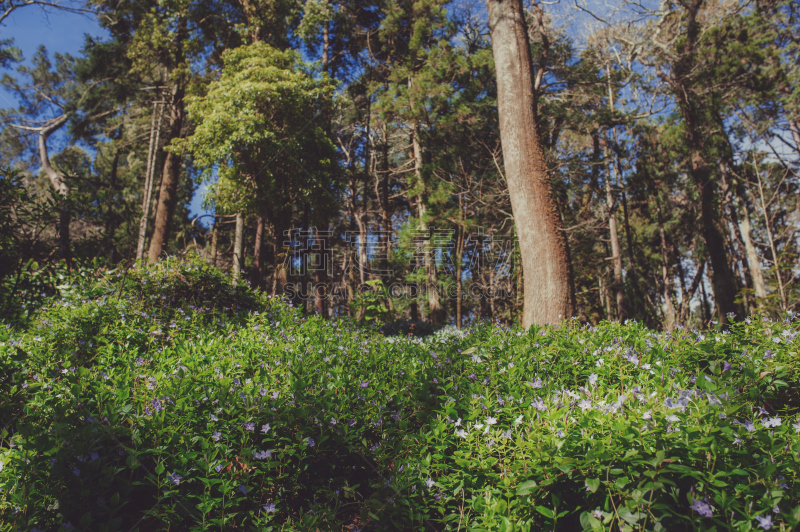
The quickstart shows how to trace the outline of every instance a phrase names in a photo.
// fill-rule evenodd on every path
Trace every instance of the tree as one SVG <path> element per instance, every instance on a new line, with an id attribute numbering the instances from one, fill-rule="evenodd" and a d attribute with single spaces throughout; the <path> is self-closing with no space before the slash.
<path id="1" fill-rule="evenodd" d="M 220 78 L 208 85 L 205 95 L 189 97 L 187 111 L 197 127 L 186 143 L 174 141 L 170 149 L 171 153 L 179 153 L 185 145 L 192 154 L 196 164 L 206 169 L 205 176 L 210 179 L 212 167 L 217 169 L 221 180 L 237 185 L 243 196 L 250 196 L 249 206 L 271 224 L 277 248 L 283 243 L 285 231 L 290 229 L 294 214 L 293 205 L 307 201 L 320 217 L 336 206 L 335 199 L 338 187 L 334 148 L 322 126 L 315 121 L 329 103 L 335 84 L 302 62 L 296 52 L 278 50 L 262 42 L 227 51 L 223 55 L 224 66 Z"/>
<path id="2" fill-rule="evenodd" d="M 533 75 L 527 25 L 523 14 L 520 0 L 488 0 L 487 4 L 497 80 L 498 102 L 503 159 L 522 259 L 524 280 L 524 302 L 522 325 L 527 328 L 534 324 L 556 323 L 573 315 L 575 308 L 574 285 L 570 258 L 559 212 L 544 157 L 544 151 L 537 123 L 535 83 Z"/>

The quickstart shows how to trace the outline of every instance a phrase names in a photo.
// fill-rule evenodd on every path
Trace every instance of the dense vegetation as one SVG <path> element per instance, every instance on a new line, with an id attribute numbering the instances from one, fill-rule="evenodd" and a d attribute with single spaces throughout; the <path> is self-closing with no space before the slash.
<path id="1" fill-rule="evenodd" d="M 721 332 L 677 329 L 668 333 L 655 332 L 636 322 L 581 325 L 576 319 L 523 331 L 484 321 L 460 331 L 450 325 L 422 338 L 340 318 L 303 317 L 301 310 L 257 290 L 231 284 L 231 278 L 200 260 L 184 263 L 171 258 L 146 268 L 105 270 L 66 280 L 57 294 L 44 295 L 0 331 L 0 530 L 342 530 L 735 530 L 796 530 L 800 525 L 800 366 L 796 314 L 776 319 L 753 316 Z"/>
<path id="2" fill-rule="evenodd" d="M 533 84 L 531 97 L 508 115 L 535 114 L 537 166 L 523 166 L 503 152 L 499 106 L 503 93 L 488 19 L 492 0 L 310 0 L 62 0 L 58 2 L 4 2 L 0 24 L 9 29 L 9 14 L 54 5 L 83 12 L 97 22 L 99 38 L 89 38 L 76 56 L 44 50 L 23 59 L 8 38 L 0 42 L 1 83 L 13 105 L 0 112 L 0 306 L 35 273 L 52 278 L 60 260 L 78 266 L 101 260 L 109 267 L 194 252 L 253 285 L 280 295 L 287 284 L 295 284 L 293 304 L 324 314 L 350 315 L 358 289 L 369 281 L 416 286 L 416 297 L 396 299 L 391 310 L 396 317 L 458 326 L 488 319 L 520 324 L 524 305 L 552 285 L 536 252 L 557 246 L 565 307 L 583 323 L 632 319 L 658 329 L 722 322 L 731 311 L 740 319 L 754 311 L 772 317 L 799 310 L 800 150 L 800 4 L 793 0 L 698 0 L 533 3 L 521 7 L 519 37 L 529 39 L 530 57 L 523 77 Z M 323 239 L 329 255 L 324 272 L 292 271 L 290 255 Z M 535 217 L 521 215 L 507 184 L 545 183 Z M 190 213 L 188 206 L 203 185 L 206 214 Z M 490 296 L 456 298 L 475 290 Z M 534 138 L 526 130 L 511 138 Z M 539 299 L 542 308 L 555 297 Z"/>

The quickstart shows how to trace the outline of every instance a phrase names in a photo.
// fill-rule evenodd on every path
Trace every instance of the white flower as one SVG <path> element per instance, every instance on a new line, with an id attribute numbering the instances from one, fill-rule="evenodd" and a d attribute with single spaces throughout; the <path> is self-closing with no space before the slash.
<path id="1" fill-rule="evenodd" d="M 584 411 L 591 408 L 592 406 L 591 402 L 585 399 L 581 401 L 580 401 L 578 405 L 580 409 Z"/>
<path id="2" fill-rule="evenodd" d="M 780 418 L 778 417 L 773 417 L 775 418 L 771 418 L 764 420 L 762 420 L 762 424 L 767 428 L 772 428 L 776 427 L 781 426 L 782 422 Z"/>
<path id="3" fill-rule="evenodd" d="M 472 361 L 475 363 L 481 363 L 481 360 L 479 356 L 477 355 L 472 355 Z"/>
<path id="4" fill-rule="evenodd" d="M 643 418 L 644 420 L 648 420 L 652 419 L 651 411 L 647 411 L 643 414 Z"/>
<path id="5" fill-rule="evenodd" d="M 486 424 L 489 425 L 495 425 L 497 422 L 496 418 L 492 417 L 490 417 L 486 419 Z"/>
<path id="6" fill-rule="evenodd" d="M 597 382 L 598 378 L 598 374 L 592 373 L 589 377 L 589 381 L 590 385 L 594 386 Z M 601 363 L 603 359 L 598 360 L 598 367 L 602 365 Z"/>
<path id="7" fill-rule="evenodd" d="M 651 365 L 647 363 L 645 363 L 641 365 L 642 369 L 648 370 L 651 369 Z"/>
<path id="8" fill-rule="evenodd" d="M 666 417 L 667 421 L 672 422 L 677 422 L 680 420 L 676 415 L 672 414 Z"/>
<path id="9" fill-rule="evenodd" d="M 458 429 L 456 432 L 456 434 L 459 438 L 466 439 L 467 435 L 466 431 L 462 429 Z"/>
<path id="10" fill-rule="evenodd" d="M 597 360 L 596 365 L 598 367 L 602 367 L 604 363 L 604 360 L 605 359 L 601 358 Z"/>
<path id="11" fill-rule="evenodd" d="M 428 478 L 425 482 L 425 484 L 429 489 L 435 484 L 433 480 L 430 478 Z"/>
<path id="12" fill-rule="evenodd" d="M 454 424 L 455 427 L 458 427 L 462 425 L 462 419 L 460 418 L 458 418 L 456 422 Z"/>
<path id="13" fill-rule="evenodd" d="M 474 423 L 474 428 L 479 429 L 483 428 L 484 425 L 481 423 L 476 423 L 475 425 Z"/>
<path id="14" fill-rule="evenodd" d="M 523 419 L 523 415 L 520 415 L 519 417 L 515 419 L 514 424 L 515 426 L 520 424 L 521 423 Z"/>

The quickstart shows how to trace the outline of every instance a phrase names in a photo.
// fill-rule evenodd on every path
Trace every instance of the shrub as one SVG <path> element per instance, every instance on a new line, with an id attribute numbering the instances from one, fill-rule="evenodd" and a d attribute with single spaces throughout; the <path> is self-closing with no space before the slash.
<path id="1" fill-rule="evenodd" d="M 798 356 L 795 322 L 753 318 L 722 333 L 679 329 L 670 334 L 651 331 L 636 323 L 582 327 L 574 322 L 523 331 L 483 323 L 459 332 L 448 327 L 428 337 L 388 336 L 342 319 L 302 318 L 298 310 L 243 287 L 233 288 L 223 275 L 201 264 L 165 263 L 153 268 L 106 276 L 90 299 L 53 301 L 26 329 L 5 328 L 0 335 L 2 443 L 0 449 L 0 530 L 54 529 L 67 523 L 86 530 L 252 530 L 339 530 L 343 526 L 395 530 L 743 530 L 800 525 Z"/>

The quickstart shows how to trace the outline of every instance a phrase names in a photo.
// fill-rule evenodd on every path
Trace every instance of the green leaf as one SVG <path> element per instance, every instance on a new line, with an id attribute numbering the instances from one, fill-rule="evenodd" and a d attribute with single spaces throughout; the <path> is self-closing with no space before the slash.
<path id="1" fill-rule="evenodd" d="M 537 487 L 537 483 L 533 480 L 529 480 L 522 483 L 517 487 L 516 492 L 516 496 L 524 496 L 528 495 Z"/>
<path id="2" fill-rule="evenodd" d="M 556 516 L 555 515 L 553 511 L 545 507 L 541 506 L 536 506 L 535 509 L 540 513 L 546 517 L 552 519 Z"/>
<path id="3" fill-rule="evenodd" d="M 589 489 L 592 493 L 596 492 L 600 485 L 600 480 L 599 478 L 596 478 L 592 479 L 588 479 L 586 480 L 586 484 Z"/>

